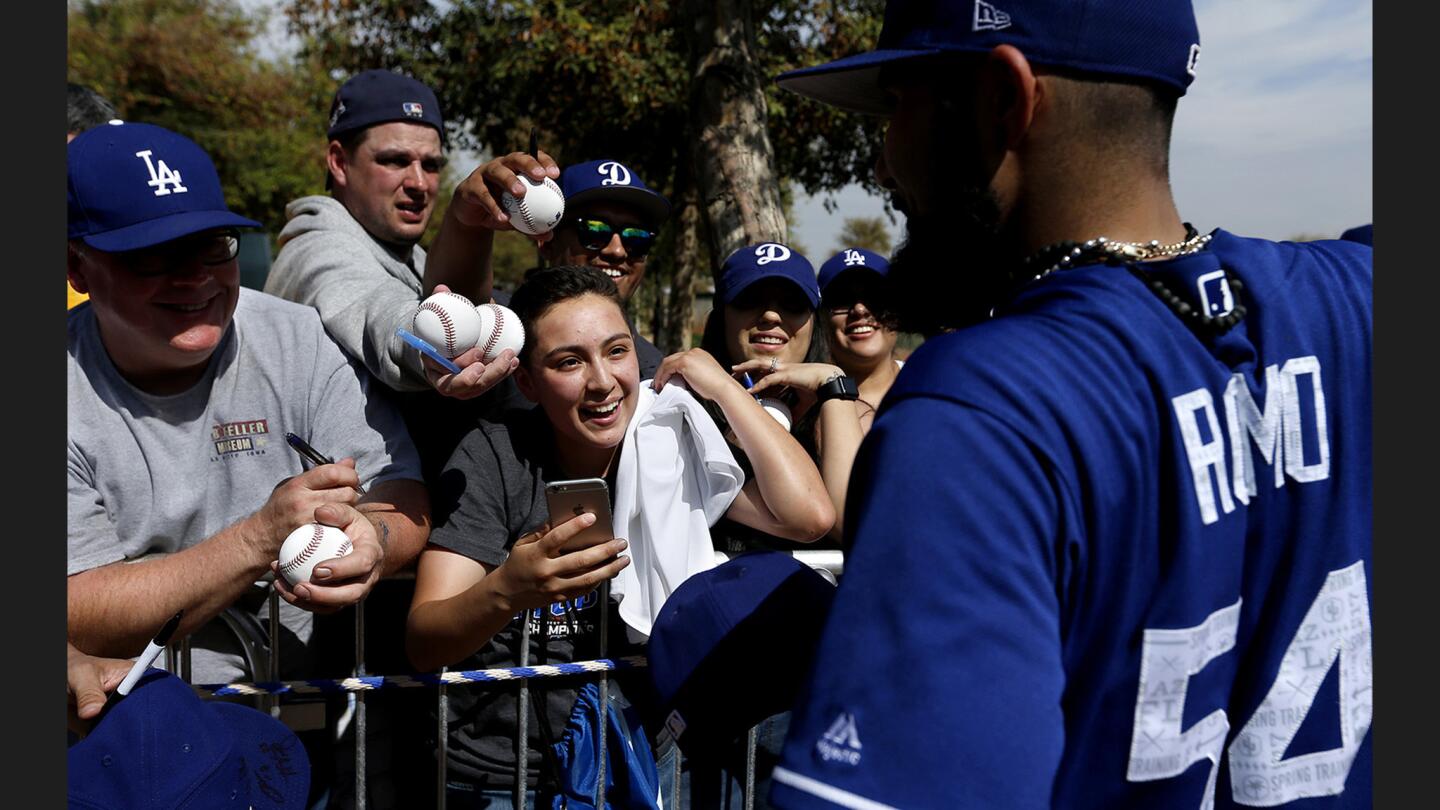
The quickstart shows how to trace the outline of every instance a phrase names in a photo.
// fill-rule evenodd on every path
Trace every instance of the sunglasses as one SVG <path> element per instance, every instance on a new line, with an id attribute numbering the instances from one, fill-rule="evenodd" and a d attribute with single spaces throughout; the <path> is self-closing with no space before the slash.
<path id="1" fill-rule="evenodd" d="M 610 244 L 617 232 L 617 228 L 608 222 L 592 218 L 576 218 L 570 222 L 575 227 L 579 243 L 585 249 L 591 251 L 601 251 Z M 628 256 L 633 259 L 644 258 L 652 248 L 657 238 L 655 232 L 637 227 L 625 227 L 618 229 L 622 244 Z"/>
<path id="2" fill-rule="evenodd" d="M 238 230 L 227 229 L 182 238 L 154 247 L 112 254 L 114 260 L 126 268 L 132 274 L 142 277 L 155 277 L 168 274 L 188 261 L 195 259 L 208 266 L 222 265 L 238 257 L 240 235 Z"/>

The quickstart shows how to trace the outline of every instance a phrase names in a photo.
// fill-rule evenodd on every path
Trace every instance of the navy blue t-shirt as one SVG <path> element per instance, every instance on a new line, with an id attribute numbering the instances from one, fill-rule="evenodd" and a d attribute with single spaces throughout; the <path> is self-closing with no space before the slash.
<path id="1" fill-rule="evenodd" d="M 1274 243 L 1217 232 L 1207 251 L 1138 267 L 1145 279 L 1161 278 L 1190 305 L 1217 316 L 1242 302 L 1245 319 L 1218 338 L 1191 329 L 1127 267 L 1096 265 L 1061 271 L 1032 284 L 991 321 L 927 341 L 904 366 L 856 460 L 848 520 L 855 539 L 808 687 L 800 700 L 771 797 L 779 807 L 1042 808 L 1369 807 L 1371 799 L 1371 249 L 1351 242 Z"/>

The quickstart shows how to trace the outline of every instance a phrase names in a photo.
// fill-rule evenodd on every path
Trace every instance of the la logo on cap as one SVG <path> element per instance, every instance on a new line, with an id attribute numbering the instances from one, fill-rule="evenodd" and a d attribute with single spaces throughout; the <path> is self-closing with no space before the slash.
<path id="1" fill-rule="evenodd" d="M 163 159 L 152 162 L 151 157 L 152 151 L 147 149 L 134 154 L 143 159 L 151 179 L 146 183 L 154 189 L 154 196 L 166 196 L 172 193 L 184 193 L 189 190 L 182 184 L 182 178 L 179 172 L 171 170 L 166 164 Z"/>
<path id="2" fill-rule="evenodd" d="M 865 256 L 858 251 L 853 249 L 846 249 L 844 252 L 844 264 L 847 266 L 866 265 Z"/>
<path id="3" fill-rule="evenodd" d="M 608 177 L 600 182 L 602 186 L 620 185 L 627 186 L 631 184 L 631 175 L 628 169 L 617 161 L 607 161 L 597 166 L 597 173 Z"/>

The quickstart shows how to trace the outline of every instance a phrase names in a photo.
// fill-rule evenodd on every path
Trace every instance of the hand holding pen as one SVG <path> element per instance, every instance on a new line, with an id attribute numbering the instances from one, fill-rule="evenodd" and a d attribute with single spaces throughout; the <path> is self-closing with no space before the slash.
<path id="1" fill-rule="evenodd" d="M 315 466 L 321 466 L 336 463 L 335 460 L 320 453 L 299 436 L 291 432 L 286 432 L 285 437 L 287 442 L 301 457 Z M 359 483 L 353 485 L 353 489 L 362 497 L 367 493 Z"/>

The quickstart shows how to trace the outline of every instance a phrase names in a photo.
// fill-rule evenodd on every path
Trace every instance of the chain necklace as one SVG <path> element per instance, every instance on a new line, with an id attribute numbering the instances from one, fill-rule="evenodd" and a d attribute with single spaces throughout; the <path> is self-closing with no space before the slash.
<path id="1" fill-rule="evenodd" d="M 1185 223 L 1186 238 L 1176 243 L 1162 244 L 1156 239 L 1146 243 L 1117 241 L 1101 236 L 1083 242 L 1063 241 L 1043 248 L 1022 261 L 1019 276 L 1031 283 L 1059 270 L 1100 261 L 1114 264 L 1136 262 L 1152 259 L 1189 255 L 1204 250 L 1212 238 L 1212 234 L 1199 234 L 1191 223 Z M 1042 271 L 1032 269 L 1043 266 Z"/>
<path id="2" fill-rule="evenodd" d="M 1146 260 L 1190 255 L 1205 250 L 1212 238 L 1212 234 L 1201 234 L 1188 222 L 1184 224 L 1186 235 L 1183 240 L 1168 244 L 1153 240 L 1145 243 L 1116 241 L 1100 236 L 1083 242 L 1063 241 L 1043 248 L 1022 261 L 1016 276 L 1022 285 L 1033 283 L 1056 271 L 1101 261 L 1111 264 L 1123 264 L 1182 320 L 1199 330 L 1222 334 L 1240 321 L 1246 315 L 1246 308 L 1239 301 L 1244 284 L 1228 270 L 1224 269 L 1234 302 L 1229 312 L 1219 316 L 1211 316 L 1188 303 L 1162 279 L 1146 275 L 1140 263 Z"/>

